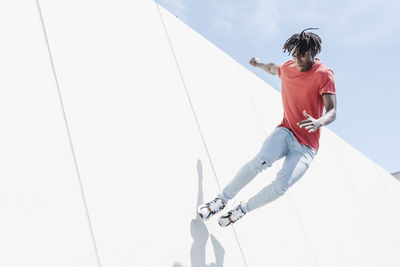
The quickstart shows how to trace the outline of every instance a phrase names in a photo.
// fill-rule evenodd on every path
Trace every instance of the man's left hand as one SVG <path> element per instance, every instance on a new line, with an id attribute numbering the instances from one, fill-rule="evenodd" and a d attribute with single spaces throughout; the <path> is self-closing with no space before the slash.
<path id="1" fill-rule="evenodd" d="M 299 122 L 297 124 L 300 128 L 305 127 L 305 129 L 309 130 L 309 133 L 317 131 L 318 128 L 322 126 L 322 123 L 317 119 L 315 119 L 308 114 L 307 114 L 305 110 L 304 109 L 303 113 L 307 119 Z"/>

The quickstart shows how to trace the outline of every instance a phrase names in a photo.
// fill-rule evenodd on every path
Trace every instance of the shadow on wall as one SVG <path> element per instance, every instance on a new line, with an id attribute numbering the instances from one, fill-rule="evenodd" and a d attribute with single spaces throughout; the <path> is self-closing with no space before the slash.
<path id="1" fill-rule="evenodd" d="M 205 224 L 201 219 L 197 213 L 197 207 L 203 203 L 203 171 L 201 160 L 197 160 L 198 182 L 198 196 L 197 201 L 195 209 L 194 207 L 196 219 L 191 220 L 190 229 L 193 240 L 191 248 L 191 267 L 223 267 L 225 251 L 220 243 L 214 235 L 210 234 Z M 215 263 L 211 263 L 206 265 L 205 261 L 206 257 L 206 246 L 209 236 L 214 250 L 215 259 Z M 183 267 L 183 265 L 177 262 L 175 262 L 172 267 Z"/>
<path id="2" fill-rule="evenodd" d="M 392 176 L 394 176 L 399 182 L 400 180 L 400 171 L 397 172 L 393 173 L 392 172 Z"/>

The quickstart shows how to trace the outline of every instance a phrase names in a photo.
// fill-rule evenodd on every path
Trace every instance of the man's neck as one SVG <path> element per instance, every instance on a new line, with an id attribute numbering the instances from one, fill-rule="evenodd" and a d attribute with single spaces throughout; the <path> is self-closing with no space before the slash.
<path id="1" fill-rule="evenodd" d="M 310 66 L 304 71 L 308 71 L 311 67 L 312 69 L 312 67 L 315 63 L 315 60 L 311 61 L 311 62 Z"/>

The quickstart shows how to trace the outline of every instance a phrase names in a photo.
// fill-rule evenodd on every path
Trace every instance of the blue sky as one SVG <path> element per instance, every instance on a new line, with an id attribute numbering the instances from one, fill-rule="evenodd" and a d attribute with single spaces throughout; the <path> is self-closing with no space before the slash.
<path id="1" fill-rule="evenodd" d="M 254 56 L 266 63 L 271 62 L 281 64 L 292 57 L 282 51 L 283 43 L 293 34 L 310 27 L 320 30 L 309 30 L 319 35 L 322 40 L 322 51 L 316 57 L 334 71 L 337 94 L 337 119 L 327 126 L 350 144 L 391 173 L 400 171 L 400 86 L 396 78 L 400 78 L 399 61 L 400 57 L 397 49 L 400 43 L 400 0 L 364 1 L 302 1 L 290 0 L 286 1 L 268 0 L 241 1 L 213 0 L 192 1 L 188 0 L 157 0 L 157 2 L 203 36 L 279 91 L 281 90 L 280 79 L 248 64 L 249 59 Z"/>

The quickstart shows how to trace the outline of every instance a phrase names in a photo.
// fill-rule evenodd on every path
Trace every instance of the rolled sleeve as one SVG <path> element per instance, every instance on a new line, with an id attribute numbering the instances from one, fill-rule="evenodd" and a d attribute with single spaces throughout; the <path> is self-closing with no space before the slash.
<path id="1" fill-rule="evenodd" d="M 321 85 L 319 90 L 319 94 L 322 95 L 323 93 L 327 93 L 336 94 L 335 84 L 334 79 L 334 72 L 330 69 L 327 70 L 329 71 L 324 72 L 321 78 Z"/>
<path id="2" fill-rule="evenodd" d="M 281 71 L 282 65 L 279 65 L 277 70 L 279 78 L 281 78 Z"/>

